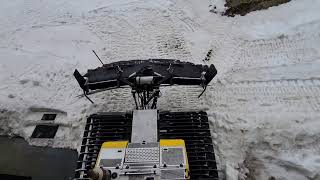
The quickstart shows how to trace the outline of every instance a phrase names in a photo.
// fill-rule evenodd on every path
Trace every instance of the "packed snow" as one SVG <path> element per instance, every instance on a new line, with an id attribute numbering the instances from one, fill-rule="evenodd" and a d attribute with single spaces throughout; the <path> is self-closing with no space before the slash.
<path id="1" fill-rule="evenodd" d="M 2 2 L 0 9 L 0 134 L 20 135 L 33 145 L 72 148 L 78 148 L 80 144 L 86 117 L 94 112 L 103 111 L 127 111 L 133 108 L 130 91 L 126 89 L 115 90 L 91 95 L 94 105 L 81 96 L 81 91 L 72 75 L 75 68 L 83 72 L 101 65 L 90 50 L 95 49 L 105 63 L 123 60 L 157 58 L 173 58 L 195 63 L 214 64 L 218 70 L 218 74 L 204 95 L 198 99 L 201 88 L 195 87 L 168 87 L 162 89 L 162 96 L 159 101 L 160 110 L 184 111 L 189 110 L 204 110 L 208 112 L 221 176 L 231 179 L 243 179 L 320 180 L 320 23 L 320 0 L 292 0 L 291 2 L 264 10 L 252 12 L 245 16 L 226 17 L 219 14 L 225 10 L 223 0 L 194 1 L 190 0 L 108 0 L 75 1 L 65 0 L 46 1 L 38 0 L 23 1 L 17 0 Z M 61 126 L 54 140 L 30 138 L 35 125 L 40 119 L 39 112 L 58 112 L 56 123 Z M 208 50 L 213 50 L 209 61 L 203 61 Z M 216 13 L 210 11 L 216 6 Z"/>

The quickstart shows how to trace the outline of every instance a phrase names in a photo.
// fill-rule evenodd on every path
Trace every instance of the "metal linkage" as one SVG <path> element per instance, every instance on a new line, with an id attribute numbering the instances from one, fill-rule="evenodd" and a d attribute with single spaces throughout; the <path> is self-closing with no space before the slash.
<path id="1" fill-rule="evenodd" d="M 133 97 L 136 107 L 137 111 L 139 109 L 155 109 L 157 108 L 157 104 L 158 98 L 160 95 L 160 93 L 159 86 L 155 86 L 153 87 L 152 87 L 144 89 L 135 87 L 132 89 L 132 93 Z"/>
<path id="2" fill-rule="evenodd" d="M 94 114 L 88 117 L 83 136 L 83 138 L 77 163 L 77 167 L 75 177 L 75 179 L 80 180 L 85 180 L 89 179 L 87 176 L 87 170 L 93 168 L 96 162 L 100 148 L 103 142 L 110 141 L 129 140 L 131 139 L 132 119 L 132 114 L 118 113 L 104 113 L 106 114 L 100 113 L 102 114 Z"/>
<path id="3" fill-rule="evenodd" d="M 158 123 L 159 135 L 159 139 L 181 139 L 185 140 L 190 170 L 190 176 L 192 180 L 200 179 L 202 180 L 209 179 L 211 180 L 218 179 L 218 173 L 212 141 L 210 131 L 207 115 L 205 112 L 160 112 L 160 117 Z"/>

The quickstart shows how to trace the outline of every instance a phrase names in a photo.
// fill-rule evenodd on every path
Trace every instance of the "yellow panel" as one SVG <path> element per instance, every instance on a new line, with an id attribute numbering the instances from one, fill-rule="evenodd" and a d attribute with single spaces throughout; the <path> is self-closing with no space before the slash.
<path id="1" fill-rule="evenodd" d="M 161 139 L 160 142 L 160 147 L 167 146 L 185 146 L 185 144 L 184 140 L 180 139 Z"/>
<path id="2" fill-rule="evenodd" d="M 184 148 L 184 149 L 186 156 L 186 169 L 187 175 L 186 179 L 190 179 L 189 168 L 189 166 L 187 154 L 185 145 L 185 141 L 181 139 L 161 139 L 160 142 L 160 147 L 164 147 L 168 146 L 166 147 L 183 146 Z"/>
<path id="3" fill-rule="evenodd" d="M 126 148 L 128 143 L 128 141 L 111 141 L 109 142 L 104 142 L 101 147 L 102 148 Z"/>

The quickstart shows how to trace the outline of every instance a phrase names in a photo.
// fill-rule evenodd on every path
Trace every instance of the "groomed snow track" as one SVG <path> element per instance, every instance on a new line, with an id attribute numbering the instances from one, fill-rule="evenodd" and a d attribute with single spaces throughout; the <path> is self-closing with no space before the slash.
<path id="1" fill-rule="evenodd" d="M 190 176 L 192 180 L 200 179 L 204 180 L 207 179 L 213 180 L 218 179 L 218 172 L 216 164 L 214 151 L 211 137 L 207 115 L 205 112 L 160 112 L 158 124 L 159 139 L 184 139 L 186 144 L 187 151 L 190 170 Z M 101 144 L 106 141 L 131 140 L 132 117 L 132 113 L 101 113 L 99 114 L 95 114 L 88 117 L 84 132 L 82 144 L 79 155 L 75 177 L 75 180 L 89 180 L 86 173 L 88 169 L 93 168 L 95 164 L 100 148 Z"/>

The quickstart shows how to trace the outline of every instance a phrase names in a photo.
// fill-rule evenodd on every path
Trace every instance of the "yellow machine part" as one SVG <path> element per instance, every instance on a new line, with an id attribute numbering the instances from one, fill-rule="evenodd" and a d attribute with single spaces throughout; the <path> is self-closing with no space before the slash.
<path id="1" fill-rule="evenodd" d="M 161 139 L 159 145 L 160 143 L 160 147 L 184 147 L 186 156 L 186 168 L 188 176 L 187 180 L 188 178 L 189 180 L 189 167 L 187 154 L 186 150 L 185 141 L 181 139 Z M 123 149 L 127 148 L 128 144 L 128 141 L 111 141 L 109 142 L 104 142 L 101 147 L 101 150 L 103 149 Z M 99 165 L 100 155 L 101 151 L 100 152 L 98 158 L 98 162 L 97 161 L 96 165 L 96 167 L 98 163 Z"/>
<path id="2" fill-rule="evenodd" d="M 109 142 L 104 142 L 101 147 L 102 148 L 126 148 L 128 144 L 128 141 L 111 141 Z"/>
<path id="3" fill-rule="evenodd" d="M 160 147 L 167 147 L 171 146 L 169 147 L 180 146 L 184 146 L 185 148 L 185 144 L 184 140 L 180 139 L 161 139 L 160 142 Z"/>
<path id="4" fill-rule="evenodd" d="M 101 147 L 100 150 L 97 161 L 95 165 L 95 167 L 99 167 L 101 156 L 101 151 L 104 149 L 123 149 L 127 148 L 128 142 L 129 141 L 110 141 L 108 142 L 104 142 Z"/>
<path id="5" fill-rule="evenodd" d="M 189 169 L 188 158 L 186 150 L 185 141 L 181 139 L 161 139 L 160 142 L 160 147 L 168 147 L 183 146 L 185 150 L 186 158 L 186 165 L 187 175 L 188 173 L 187 178 L 188 179 L 190 178 L 189 173 L 190 172 Z"/>

